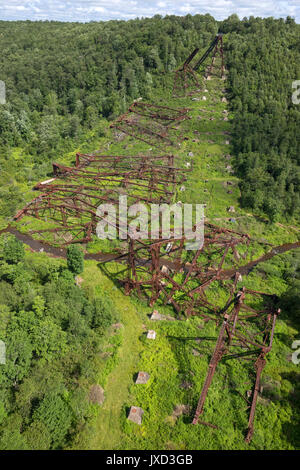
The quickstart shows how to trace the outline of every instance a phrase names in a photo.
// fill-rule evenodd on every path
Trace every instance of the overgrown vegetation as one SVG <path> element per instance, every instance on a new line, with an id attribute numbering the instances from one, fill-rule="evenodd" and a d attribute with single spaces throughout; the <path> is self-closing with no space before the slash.
<path id="1" fill-rule="evenodd" d="M 206 217 L 215 223 L 249 233 L 257 241 L 248 256 L 261 254 L 261 241 L 278 244 L 297 240 L 296 222 L 299 187 L 297 130 L 299 112 L 291 102 L 291 83 L 299 73 L 299 27 L 292 20 L 254 19 L 239 21 L 234 15 L 221 24 L 208 15 L 187 15 L 119 22 L 81 24 L 0 22 L 0 43 L 3 49 L 0 78 L 7 84 L 7 104 L 0 107 L 1 182 L 0 195 L 0 218 L 5 226 L 18 208 L 37 194 L 30 191 L 33 183 L 51 173 L 50 160 L 73 163 L 75 150 L 90 151 L 100 148 L 115 154 L 136 154 L 150 147 L 129 137 L 118 142 L 109 128 L 109 121 L 125 110 L 133 99 L 140 97 L 161 104 L 190 107 L 192 120 L 182 124 L 186 138 L 176 154 L 181 164 L 194 163 L 185 190 L 176 196 L 184 202 L 206 203 Z M 205 419 L 219 425 L 220 431 L 191 425 L 191 415 L 173 416 L 174 407 L 182 403 L 194 409 L 202 387 L 217 330 L 212 323 L 205 325 L 197 318 L 183 322 L 155 324 L 157 340 L 150 343 L 145 340 L 145 330 L 153 327 L 146 304 L 125 296 L 99 269 L 95 262 L 85 261 L 82 274 L 82 253 L 75 247 L 69 249 L 69 264 L 38 254 L 25 253 L 21 243 L 6 235 L 1 238 L 0 289 L 0 339 L 7 343 L 8 363 L 0 368 L 0 449 L 108 448 L 145 449 L 244 449 L 243 432 L 247 424 L 246 402 L 234 391 L 246 394 L 249 380 L 248 370 L 235 361 L 220 365 L 208 398 Z M 299 255 L 290 253 L 260 265 L 243 282 L 247 287 L 277 294 L 281 297 L 282 314 L 277 326 L 274 343 L 263 378 L 268 385 L 257 409 L 256 432 L 250 449 L 290 449 L 299 447 L 299 368 L 290 359 L 292 341 L 297 338 L 299 323 Z M 197 45 L 203 53 L 219 28 L 226 32 L 224 39 L 229 81 L 213 80 L 201 83 L 208 91 L 207 100 L 200 103 L 188 99 L 171 99 L 172 71 Z M 106 400 L 101 408 L 88 402 L 89 386 L 96 382 L 105 387 Z M 142 426 L 138 427 L 126 420 L 128 408 L 134 404 L 145 409 Z M 114 250 L 113 243 L 96 239 L 86 250 L 92 252 Z M 146 386 L 134 386 L 134 376 L 140 370 L 148 371 L 151 379 Z M 18 228 L 25 233 L 32 222 L 36 230 L 45 221 L 23 218 Z M 225 103 L 221 102 L 225 86 L 231 100 L 229 118 L 224 122 Z M 119 320 L 118 333 L 113 335 L 108 325 Z M 162 313 L 173 314 L 169 306 L 158 305 Z M 227 210 L 233 204 L 236 213 L 231 218 Z M 125 268 L 113 265 L 112 272 Z M 80 275 L 75 286 L 74 273 Z"/>
<path id="2" fill-rule="evenodd" d="M 300 77 L 300 57 L 299 26 L 292 19 L 280 20 L 253 18 L 242 22 L 235 18 L 224 22 L 223 28 L 230 38 L 226 50 L 227 66 L 230 70 L 229 81 L 232 108 L 234 112 L 233 133 L 233 143 L 236 160 L 236 167 L 240 181 L 242 206 L 265 212 L 273 222 L 283 215 L 299 217 L 300 203 L 299 193 L 300 189 L 300 141 L 298 136 L 300 125 L 300 106 L 292 103 L 292 83 Z"/>
<path id="3" fill-rule="evenodd" d="M 175 69 L 196 46 L 203 52 L 219 29 L 225 32 L 226 62 L 230 72 L 229 81 L 232 107 L 235 113 L 234 124 L 234 149 L 238 156 L 236 166 L 241 182 L 242 195 L 241 200 L 243 206 L 265 211 L 272 221 L 281 216 L 297 216 L 299 205 L 299 141 L 297 137 L 300 111 L 291 101 L 292 83 L 300 74 L 299 26 L 291 18 L 275 20 L 250 17 L 241 21 L 234 14 L 223 22 L 218 22 L 209 15 L 168 16 L 164 18 L 157 15 L 150 19 L 79 24 L 51 22 L 0 22 L 0 45 L 3 53 L 0 59 L 1 79 L 6 82 L 7 104 L 0 106 L 1 187 L 0 194 L 0 212 L 3 217 L 11 217 L 23 199 L 23 187 L 50 172 L 50 159 L 56 160 L 58 155 L 74 150 L 80 143 L 86 146 L 105 134 L 106 119 L 111 119 L 125 111 L 132 100 L 141 96 L 145 99 L 152 99 L 161 85 L 164 75 Z"/>
<path id="4" fill-rule="evenodd" d="M 67 263 L 68 269 L 76 275 L 81 273 L 83 271 L 84 265 L 84 255 L 82 250 L 79 246 L 75 245 L 69 245 L 67 251 Z"/>
<path id="5" fill-rule="evenodd" d="M 75 285 L 73 275 L 61 261 L 30 255 L 20 258 L 7 257 L 8 247 L 18 246 L 20 251 L 19 243 L 12 236 L 2 235 L 0 257 L 0 339 L 6 343 L 6 364 L 0 367 L 0 449 L 58 449 L 66 445 L 76 434 L 78 430 L 94 413 L 93 405 L 88 400 L 89 388 L 93 381 L 104 380 L 105 372 L 100 356 L 105 345 L 104 335 L 110 325 L 120 317 L 110 298 L 100 291 L 95 295 Z"/>

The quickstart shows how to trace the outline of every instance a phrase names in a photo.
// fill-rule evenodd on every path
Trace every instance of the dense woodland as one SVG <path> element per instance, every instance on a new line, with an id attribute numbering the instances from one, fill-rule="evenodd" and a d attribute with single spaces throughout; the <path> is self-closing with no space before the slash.
<path id="1" fill-rule="evenodd" d="M 97 360 L 102 344 L 102 338 L 106 330 L 119 317 L 109 298 L 103 294 L 95 298 L 75 285 L 74 276 L 83 270 L 82 259 L 77 247 L 70 247 L 67 266 L 58 260 L 25 259 L 24 246 L 11 235 L 2 235 L 0 239 L 0 338 L 7 344 L 6 365 L 0 365 L 0 448 L 9 450 L 14 449 L 54 449 L 63 447 L 72 437 L 93 411 L 87 399 L 89 386 L 99 373 L 99 364 Z"/>
<path id="2" fill-rule="evenodd" d="M 300 141 L 299 137 L 300 119 L 300 107 L 292 102 L 292 82 L 300 76 L 300 43 L 299 39 L 300 27 L 288 18 L 286 22 L 269 19 L 263 20 L 253 18 L 246 22 L 224 25 L 224 31 L 230 33 L 226 52 L 227 66 L 230 71 L 229 75 L 231 104 L 235 113 L 234 124 L 234 151 L 237 158 L 236 164 L 241 181 L 242 205 L 256 210 L 261 208 L 274 222 L 281 214 L 299 216 L 300 201 L 299 197 L 300 183 Z"/>
<path id="3" fill-rule="evenodd" d="M 270 222 L 282 221 L 295 224 L 299 213 L 300 171 L 299 150 L 300 106 L 292 103 L 292 81 L 300 79 L 300 27 L 290 18 L 283 20 L 252 18 L 240 21 L 235 14 L 222 23 L 207 15 L 168 16 L 163 18 L 158 15 L 150 19 L 83 24 L 50 22 L 0 22 L 0 79 L 6 83 L 7 103 L 0 106 L 0 218 L 4 227 L 25 201 L 24 188 L 51 173 L 51 163 L 67 152 L 73 152 L 83 143 L 104 135 L 107 123 L 126 110 L 133 99 L 140 97 L 155 101 L 157 91 L 161 91 L 164 76 L 169 76 L 197 46 L 203 53 L 219 30 L 224 32 L 226 67 L 228 71 L 227 90 L 233 117 L 233 150 L 235 171 L 240 180 L 241 205 L 259 215 L 267 216 Z M 99 361 L 107 330 L 112 323 L 119 321 L 119 314 L 108 296 L 100 290 L 97 295 L 76 285 L 74 277 L 83 270 L 81 254 L 70 248 L 67 262 L 24 253 L 24 246 L 11 236 L 0 236 L 0 337 L 7 345 L 7 364 L 0 367 L 0 449 L 58 449 L 70 446 L 78 431 L 96 412 L 86 398 L 91 384 L 98 380 Z M 290 287 L 281 298 L 285 312 L 293 312 L 292 326 L 299 326 L 299 256 L 291 254 L 281 258 L 281 268 L 273 267 Z"/>
<path id="4" fill-rule="evenodd" d="M 125 111 L 132 99 L 140 96 L 150 99 L 164 74 L 172 72 L 195 47 L 205 50 L 218 30 L 225 32 L 226 61 L 229 72 L 229 92 L 235 116 L 234 129 L 234 146 L 237 170 L 241 179 L 242 206 L 265 212 L 272 221 L 279 217 L 297 215 L 299 207 L 299 138 L 300 110 L 292 101 L 292 81 L 300 77 L 300 59 L 299 26 L 290 18 L 283 20 L 252 18 L 239 21 L 235 14 L 220 24 L 209 15 L 168 16 L 163 18 L 158 15 L 151 19 L 82 24 L 49 22 L 0 22 L 0 43 L 2 52 L 0 60 L 0 79 L 6 83 L 7 104 L 0 107 L 1 191 L 1 214 L 10 217 L 22 200 L 22 192 L 16 183 L 44 175 L 50 170 L 49 161 L 58 157 L 60 152 L 73 149 L 79 141 L 83 141 L 90 129 L 96 129 L 98 136 L 103 134 L 104 119 L 111 119 Z M 21 147 L 27 158 L 22 169 L 17 169 L 11 154 L 14 147 Z"/>

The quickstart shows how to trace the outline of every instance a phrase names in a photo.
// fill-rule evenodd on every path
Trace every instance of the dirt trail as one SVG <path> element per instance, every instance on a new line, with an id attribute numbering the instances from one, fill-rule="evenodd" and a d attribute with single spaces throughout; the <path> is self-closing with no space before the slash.
<path id="1" fill-rule="evenodd" d="M 30 247 L 33 252 L 44 252 L 53 257 L 66 258 L 66 249 L 62 248 L 56 248 L 46 243 L 35 240 L 30 236 L 26 234 L 23 234 L 16 229 L 11 227 L 8 227 L 0 232 L 0 234 L 5 233 L 10 233 L 16 236 L 21 241 Z M 268 252 L 259 258 L 250 262 L 245 265 L 238 268 L 238 272 L 243 275 L 247 275 L 259 263 L 267 261 L 277 255 L 291 250 L 300 248 L 300 241 L 288 243 L 274 247 Z M 127 257 L 126 254 L 122 255 L 111 252 L 113 253 L 85 254 L 84 258 L 87 260 L 93 260 L 99 262 L 107 262 L 111 261 L 118 262 L 125 262 Z M 177 270 L 184 267 L 184 264 L 180 266 L 177 262 L 173 262 L 167 259 L 161 258 L 160 265 L 165 265 L 171 269 Z M 233 277 L 237 271 L 235 267 L 234 269 L 224 270 L 219 273 L 220 278 L 225 279 L 229 279 Z M 138 262 L 145 265 L 145 260 L 141 259 Z"/>
<path id="2" fill-rule="evenodd" d="M 16 228 L 8 226 L 7 228 L 0 231 L 0 235 L 3 233 L 10 233 L 14 235 L 17 239 L 21 241 L 25 244 L 30 247 L 33 252 L 43 252 L 53 257 L 60 258 L 66 258 L 67 251 L 65 248 L 61 248 L 55 247 L 49 244 L 36 240 L 29 235 L 28 234 L 24 234 L 17 230 Z M 100 262 L 108 261 L 112 260 L 116 257 L 116 253 L 103 253 L 91 254 L 87 253 L 84 258 L 87 260 L 94 260 Z"/>
<path id="3" fill-rule="evenodd" d="M 267 261 L 279 254 L 282 254 L 286 252 L 291 250 L 300 248 L 300 241 L 292 243 L 288 243 L 274 247 L 268 252 L 259 258 L 255 260 L 251 261 L 245 265 L 238 267 L 238 269 L 234 269 L 222 270 L 219 274 L 219 278 L 223 280 L 228 279 L 234 277 L 237 271 L 243 275 L 248 275 L 254 267 L 255 267 L 260 263 Z"/>

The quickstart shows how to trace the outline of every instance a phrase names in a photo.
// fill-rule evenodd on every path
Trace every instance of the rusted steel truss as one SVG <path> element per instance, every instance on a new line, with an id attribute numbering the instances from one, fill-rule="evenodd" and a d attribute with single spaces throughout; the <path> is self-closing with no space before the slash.
<path id="1" fill-rule="evenodd" d="M 225 77 L 224 76 L 224 62 L 223 43 L 223 39 L 222 35 L 218 35 L 218 40 L 216 44 L 212 59 L 212 61 L 206 73 L 206 77 L 207 77 L 212 74 L 213 69 L 215 66 L 217 56 L 219 56 L 221 61 L 221 78 Z"/>
<path id="2" fill-rule="evenodd" d="M 243 288 L 240 291 L 232 293 L 224 309 L 221 311 L 223 318 L 215 348 L 211 358 L 207 374 L 198 403 L 193 421 L 193 425 L 199 423 L 208 424 L 199 420 L 204 411 L 204 404 L 218 364 L 223 359 L 227 359 L 236 358 L 254 361 L 254 367 L 256 376 L 253 390 L 249 416 L 247 433 L 245 439 L 248 444 L 250 442 L 254 431 L 254 424 L 255 412 L 260 385 L 260 379 L 262 371 L 266 363 L 265 357 L 272 347 L 275 326 L 277 317 L 281 310 L 276 307 L 277 297 L 275 296 Z M 247 400 L 239 391 L 240 395 Z"/>
<path id="3" fill-rule="evenodd" d="M 67 245 L 73 243 L 86 243 L 92 240 L 92 235 L 96 230 L 96 225 L 104 218 L 97 215 L 97 208 L 102 203 L 106 203 L 117 204 L 116 193 L 113 189 L 104 194 L 93 192 L 94 187 L 83 187 L 78 189 L 78 186 L 70 185 L 56 185 L 56 188 L 43 187 L 44 193 L 37 197 L 23 208 L 22 213 L 15 216 L 19 219 L 25 216 L 31 216 L 41 220 L 41 222 L 51 223 L 50 227 L 30 231 L 30 235 L 38 233 L 42 236 L 49 233 L 60 234 L 60 237 L 56 236 L 56 244 Z M 115 228 L 119 229 L 118 221 Z"/>
<path id="4" fill-rule="evenodd" d="M 197 71 L 211 53 L 212 51 L 212 61 L 205 74 L 206 77 L 212 73 L 212 70 L 215 64 L 215 59 L 216 61 L 217 56 L 219 56 L 221 61 L 221 78 L 223 78 L 225 69 L 224 66 L 224 62 L 223 39 L 223 35 L 220 33 L 218 33 L 213 41 L 203 55 L 198 61 L 194 67 L 193 71 Z"/>
<path id="5" fill-rule="evenodd" d="M 108 182 L 122 182 L 122 186 L 127 187 L 133 184 L 136 185 L 138 180 L 148 181 L 147 187 L 152 191 L 156 190 L 157 185 L 162 185 L 166 188 L 171 185 L 174 193 L 175 185 L 180 184 L 186 180 L 185 171 L 184 169 L 157 165 L 157 166 L 142 163 L 138 168 L 127 169 L 115 168 L 111 169 L 97 168 L 90 168 L 66 167 L 60 164 L 54 163 L 53 168 L 54 175 L 63 178 L 80 181 L 84 180 L 92 184 L 105 184 Z M 34 188 L 40 189 L 44 186 L 39 184 Z"/>
<path id="6" fill-rule="evenodd" d="M 182 97 L 187 95 L 199 90 L 200 85 L 196 74 L 190 64 L 193 59 L 197 54 L 200 48 L 196 48 L 190 55 L 186 60 L 183 65 L 178 68 L 175 72 L 173 90 L 173 97 Z"/>
<path id="7" fill-rule="evenodd" d="M 160 147 L 178 146 L 178 144 L 183 138 L 181 134 L 178 130 L 178 126 L 164 125 L 150 117 L 146 117 L 131 111 L 129 111 L 118 118 L 110 127 L 116 129 L 136 139 L 144 142 L 151 146 Z"/>
<path id="8" fill-rule="evenodd" d="M 136 101 L 130 106 L 129 111 L 134 113 L 154 120 L 164 125 L 164 126 L 168 126 L 174 123 L 189 119 L 188 114 L 189 109 L 187 108 L 176 109 L 165 106 L 160 106 L 146 103 L 138 101 Z"/>
<path id="9" fill-rule="evenodd" d="M 186 180 L 186 174 L 188 170 L 173 166 L 175 159 L 174 155 L 151 156 L 142 155 L 138 156 L 115 156 L 95 154 L 76 154 L 76 167 L 67 167 L 53 162 L 53 178 L 37 184 L 34 189 L 39 190 L 42 194 L 29 203 L 15 215 L 15 220 L 19 220 L 24 216 L 31 216 L 47 222 L 50 228 L 43 227 L 30 233 L 39 233 L 47 240 L 47 234 L 51 233 L 55 235 L 55 244 L 66 244 L 92 241 L 96 226 L 100 219 L 97 215 L 97 209 L 100 204 L 112 204 L 118 207 L 120 196 L 127 195 L 127 205 L 131 205 L 141 202 L 148 204 L 156 203 L 158 204 L 171 202 L 176 190 L 176 186 Z M 118 218 L 115 226 L 118 227 Z"/>
<path id="10" fill-rule="evenodd" d="M 154 203 L 161 203 L 172 197 L 173 193 L 165 188 L 157 188 L 152 185 L 152 189 L 147 185 L 143 185 L 138 183 L 127 181 L 127 186 L 123 192 L 120 187 L 107 185 L 99 188 L 92 185 L 67 184 L 67 182 L 56 179 L 55 184 L 41 184 L 36 187 L 43 193 L 20 210 L 14 219 L 19 220 L 24 216 L 29 216 L 34 217 L 51 224 L 51 227 L 38 230 L 30 231 L 31 234 L 38 233 L 43 234 L 59 232 L 68 232 L 68 241 L 63 237 L 59 240 L 56 236 L 56 243 L 65 245 L 72 243 L 86 243 L 92 240 L 92 236 L 96 231 L 96 225 L 102 219 L 97 214 L 97 209 L 100 204 L 111 204 L 119 207 L 119 195 L 127 195 L 128 186 L 134 189 L 138 189 L 136 196 L 132 191 L 128 197 L 128 206 L 142 201 L 147 204 Z M 118 213 L 115 227 L 119 230 Z M 80 232 L 85 234 L 82 238 L 78 237 Z M 144 196 L 142 191 L 145 189 Z"/>
<path id="11" fill-rule="evenodd" d="M 219 307 L 205 292 L 213 283 L 222 280 L 222 273 L 230 268 L 238 266 L 240 259 L 246 257 L 250 239 L 248 235 L 221 228 L 207 223 L 205 227 L 204 241 L 203 246 L 194 251 L 185 251 L 186 241 L 185 237 L 162 239 L 148 241 L 130 240 L 128 252 L 126 256 L 127 270 L 123 281 L 127 295 L 135 289 L 139 295 L 145 294 L 148 298 L 152 307 L 157 301 L 172 305 L 178 314 L 183 313 L 187 315 L 199 315 L 208 320 L 212 314 L 214 319 Z M 233 271 L 233 276 L 229 276 L 227 280 L 235 276 Z"/>
<path id="12" fill-rule="evenodd" d="M 123 169 L 140 168 L 146 165 L 172 167 L 174 167 L 175 163 L 175 156 L 171 154 L 165 154 L 156 156 L 150 155 L 103 155 L 96 152 L 92 154 L 86 154 L 76 153 L 76 167 L 86 166 L 90 166 L 100 168 L 112 168 L 116 169 L 118 168 Z"/>

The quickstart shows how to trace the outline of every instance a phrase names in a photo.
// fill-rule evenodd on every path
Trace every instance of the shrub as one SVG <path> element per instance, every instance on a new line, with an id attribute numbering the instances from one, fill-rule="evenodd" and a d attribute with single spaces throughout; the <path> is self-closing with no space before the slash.
<path id="1" fill-rule="evenodd" d="M 76 245 L 70 245 L 67 250 L 67 263 L 68 269 L 76 275 L 82 272 L 84 267 L 84 255 L 81 249 Z"/>
<path id="2" fill-rule="evenodd" d="M 24 246 L 23 243 L 18 240 L 17 240 L 15 236 L 8 236 L 4 244 L 3 251 L 3 256 L 4 260 L 8 263 L 15 264 L 24 260 L 25 254 Z"/>

